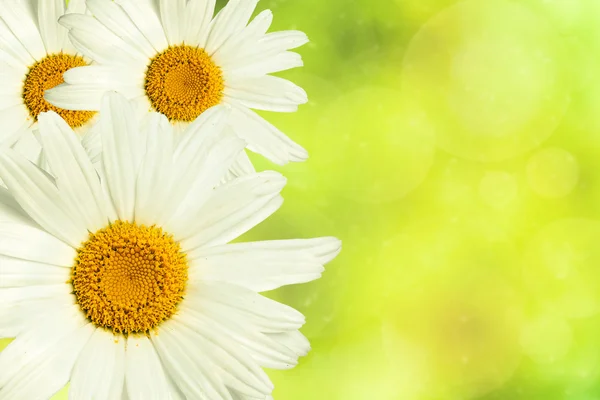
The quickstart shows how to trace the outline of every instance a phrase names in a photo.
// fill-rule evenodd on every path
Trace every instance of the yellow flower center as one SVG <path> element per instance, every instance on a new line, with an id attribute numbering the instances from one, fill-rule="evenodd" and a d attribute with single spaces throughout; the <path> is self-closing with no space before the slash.
<path id="1" fill-rule="evenodd" d="M 172 121 L 193 121 L 205 110 L 220 103 L 223 95 L 224 83 L 222 71 L 212 60 L 204 49 L 183 45 L 170 47 L 152 59 L 146 74 L 145 89 L 148 97 L 154 109 L 163 114 Z"/>
<path id="2" fill-rule="evenodd" d="M 32 118 L 37 121 L 38 115 L 43 112 L 52 111 L 57 113 L 73 128 L 82 126 L 92 118 L 95 112 L 91 111 L 79 111 L 67 110 L 56 107 L 47 102 L 44 98 L 44 92 L 64 82 L 63 75 L 66 71 L 72 68 L 87 65 L 82 57 L 60 53 L 47 56 L 30 67 L 24 82 L 23 89 L 23 100 L 28 109 Z"/>
<path id="3" fill-rule="evenodd" d="M 77 302 L 90 320 L 98 326 L 123 334 L 147 332 L 172 316 L 183 297 L 188 277 L 188 266 L 185 253 L 181 252 L 180 245 L 160 229 L 154 226 L 149 227 L 121 221 L 117 221 L 109 226 L 90 235 L 88 240 L 78 250 L 78 255 L 72 273 L 72 282 Z"/>

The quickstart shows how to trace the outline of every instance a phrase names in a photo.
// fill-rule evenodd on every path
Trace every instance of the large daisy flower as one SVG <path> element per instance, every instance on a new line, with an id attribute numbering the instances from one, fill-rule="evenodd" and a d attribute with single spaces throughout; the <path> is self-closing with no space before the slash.
<path id="1" fill-rule="evenodd" d="M 272 21 L 272 13 L 266 9 L 248 23 L 259 0 L 232 0 L 213 18 L 216 0 L 87 0 L 88 15 L 71 14 L 60 19 L 60 23 L 69 29 L 69 36 L 76 48 L 95 61 L 94 65 L 71 69 L 64 77 L 66 83 L 46 92 L 46 99 L 56 106 L 73 110 L 99 110 L 102 94 L 108 90 L 117 91 L 140 103 L 147 109 L 163 113 L 175 126 L 185 126 L 214 105 L 227 104 L 232 107 L 230 124 L 236 134 L 247 142 L 248 148 L 263 155 L 278 164 L 307 159 L 307 152 L 251 109 L 291 113 L 308 100 L 305 91 L 290 81 L 269 74 L 301 66 L 303 61 L 297 53 L 288 51 L 308 42 L 306 35 L 298 31 L 285 31 L 266 33 Z"/>
<path id="2" fill-rule="evenodd" d="M 103 145 L 101 172 L 96 172 L 76 135 L 64 120 L 52 112 L 39 115 L 39 134 L 52 175 L 42 171 L 10 148 L 0 152 L 0 175 L 9 189 L 0 188 L 0 337 L 17 337 L 0 355 L 0 399 L 46 399 L 70 381 L 70 398 L 77 399 L 218 399 L 266 399 L 274 388 L 261 367 L 291 369 L 310 346 L 299 330 L 305 319 L 298 311 L 257 294 L 284 285 L 310 281 L 319 277 L 325 264 L 339 252 L 340 242 L 334 238 L 324 238 L 227 244 L 272 214 L 283 203 L 279 193 L 286 181 L 276 172 L 256 173 L 218 184 L 245 144 L 232 133 L 222 129 L 228 116 L 222 105 L 207 111 L 183 132 L 177 145 L 166 117 L 152 113 L 144 133 L 131 118 L 131 105 L 121 96 L 110 92 L 102 101 L 99 123 Z"/>
<path id="3" fill-rule="evenodd" d="M 35 2 L 31 0 L 3 0 L 0 5 L 0 119 L 2 126 L 0 133 L 0 144 L 12 146 L 22 138 L 29 146 L 40 147 L 29 133 L 36 127 L 39 115 L 47 111 L 53 111 L 59 114 L 71 127 L 81 131 L 90 126 L 95 113 L 84 108 L 76 111 L 59 108 L 48 103 L 44 98 L 44 91 L 63 83 L 63 74 L 71 68 L 83 66 L 89 64 L 72 45 L 67 36 L 67 30 L 57 22 L 59 18 L 70 13 L 80 13 L 85 11 L 85 3 L 81 0 L 70 0 L 67 8 L 64 0 L 42 0 Z M 25 148 L 28 152 L 33 149 Z"/>

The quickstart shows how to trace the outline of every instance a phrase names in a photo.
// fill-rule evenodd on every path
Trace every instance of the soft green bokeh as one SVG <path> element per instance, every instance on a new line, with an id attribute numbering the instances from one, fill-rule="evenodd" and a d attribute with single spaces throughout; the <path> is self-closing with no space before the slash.
<path id="1" fill-rule="evenodd" d="M 600 0 L 262 0 L 258 9 L 271 8 L 275 15 L 273 29 L 300 29 L 307 32 L 312 42 L 300 49 L 307 66 L 281 74 L 306 88 L 311 101 L 294 114 L 264 114 L 312 154 L 306 163 L 275 167 L 259 157 L 253 157 L 259 169 L 278 169 L 289 178 L 282 209 L 245 238 L 251 240 L 335 235 L 344 240 L 344 250 L 316 283 L 282 288 L 269 295 L 298 309 L 308 316 L 304 330 L 314 349 L 291 371 L 270 371 L 277 400 L 363 400 L 592 400 L 600 397 L 600 169 Z M 67 399 L 65 390 L 54 399 Z"/>

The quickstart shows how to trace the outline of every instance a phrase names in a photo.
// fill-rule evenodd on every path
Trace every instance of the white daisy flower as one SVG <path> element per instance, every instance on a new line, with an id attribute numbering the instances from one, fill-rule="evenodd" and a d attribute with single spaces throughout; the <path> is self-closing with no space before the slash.
<path id="1" fill-rule="evenodd" d="M 0 120 L 2 124 L 0 144 L 11 146 L 21 139 L 25 141 L 24 150 L 31 155 L 40 147 L 29 133 L 36 127 L 38 116 L 45 111 L 55 111 L 73 128 L 81 134 L 91 125 L 95 112 L 84 109 L 76 111 L 59 108 L 52 105 L 44 99 L 44 91 L 63 83 L 63 73 L 72 68 L 88 65 L 86 59 L 80 55 L 67 38 L 67 29 L 58 23 L 58 19 L 67 14 L 85 12 L 85 4 L 83 0 L 70 0 L 67 8 L 64 0 L 42 0 L 35 2 L 31 0 L 3 0 L 0 4 L 0 93 Z"/>
<path id="2" fill-rule="evenodd" d="M 187 125 L 211 107 L 220 104 L 229 104 L 232 108 L 230 123 L 236 134 L 247 142 L 248 149 L 261 154 L 278 164 L 284 164 L 290 161 L 304 161 L 308 156 L 306 151 L 257 114 L 252 109 L 291 113 L 308 100 L 305 91 L 289 81 L 269 74 L 301 66 L 303 61 L 298 54 L 289 50 L 305 44 L 308 40 L 304 33 L 297 31 L 285 31 L 266 33 L 272 21 L 272 13 L 268 10 L 259 13 L 253 21 L 248 23 L 259 0 L 232 0 L 213 18 L 216 0 L 87 0 L 88 15 L 72 14 L 61 18 L 59 22 L 69 29 L 69 36 L 77 49 L 95 61 L 94 65 L 72 69 L 64 77 L 66 83 L 46 92 L 46 100 L 57 106 L 74 110 L 99 110 L 101 97 L 106 90 L 113 90 L 139 102 L 147 109 L 162 113 L 176 126 Z"/>
<path id="3" fill-rule="evenodd" d="M 72 129 L 53 112 L 39 115 L 40 138 L 53 176 L 48 175 L 10 148 L 0 152 L 0 175 L 9 189 L 0 188 L 0 337 L 17 337 L 0 355 L 0 399 L 48 399 L 70 380 L 70 399 L 86 399 L 267 399 L 274 387 L 261 367 L 284 369 L 293 367 L 309 350 L 309 343 L 299 331 L 305 319 L 298 311 L 256 293 L 285 285 L 310 281 L 320 276 L 324 265 L 340 251 L 340 240 L 329 238 L 227 244 L 271 215 L 283 203 L 279 193 L 286 180 L 276 172 L 256 173 L 216 186 L 245 144 L 232 133 L 222 129 L 228 117 L 223 105 L 210 109 L 184 131 L 177 145 L 166 117 L 151 113 L 147 132 L 141 133 L 131 116 L 131 104 L 121 96 L 111 92 L 103 98 L 99 123 L 103 145 L 101 180 Z"/>

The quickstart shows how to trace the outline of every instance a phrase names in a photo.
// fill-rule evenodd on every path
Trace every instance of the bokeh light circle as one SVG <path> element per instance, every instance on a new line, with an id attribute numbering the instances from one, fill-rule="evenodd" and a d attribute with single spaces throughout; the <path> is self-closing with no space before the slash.
<path id="1" fill-rule="evenodd" d="M 523 263 L 523 274 L 527 287 L 538 303 L 550 308 L 557 314 L 569 318 L 583 318 L 595 315 L 600 312 L 600 249 L 598 242 L 600 238 L 600 221 L 584 219 L 564 219 L 550 223 L 535 234 L 526 247 Z"/>
<path id="2" fill-rule="evenodd" d="M 535 153 L 529 160 L 527 166 L 527 177 L 528 183 L 532 190 L 541 197 L 552 198 L 558 198 L 568 195 L 574 189 L 578 182 L 579 178 L 579 166 L 576 159 L 571 153 L 559 148 L 546 148 Z"/>
<path id="3" fill-rule="evenodd" d="M 423 113 L 401 98 L 401 94 L 394 90 L 371 86 L 362 88 L 341 97 L 325 110 L 309 148 L 312 162 L 320 173 L 319 179 L 326 188 L 354 201 L 373 204 L 390 202 L 402 198 L 411 192 L 423 182 L 433 162 L 435 147 L 435 136 Z M 336 170 L 336 175 L 327 174 L 332 170 Z"/>
<path id="4" fill-rule="evenodd" d="M 405 55 L 402 73 L 402 91 L 424 108 L 429 118 L 438 126 L 437 143 L 442 149 L 458 156 L 477 161 L 490 162 L 504 160 L 524 153 L 538 146 L 550 136 L 556 128 L 568 104 L 568 85 L 559 65 L 563 54 L 560 39 L 550 23 L 524 6 L 514 2 L 498 0 L 471 0 L 459 3 L 442 11 L 427 22 L 412 40 Z"/>
<path id="5" fill-rule="evenodd" d="M 485 203 L 495 208 L 503 208 L 514 202 L 518 194 L 518 185 L 514 176 L 509 173 L 501 171 L 487 171 L 481 181 L 479 187 L 479 195 Z"/>

